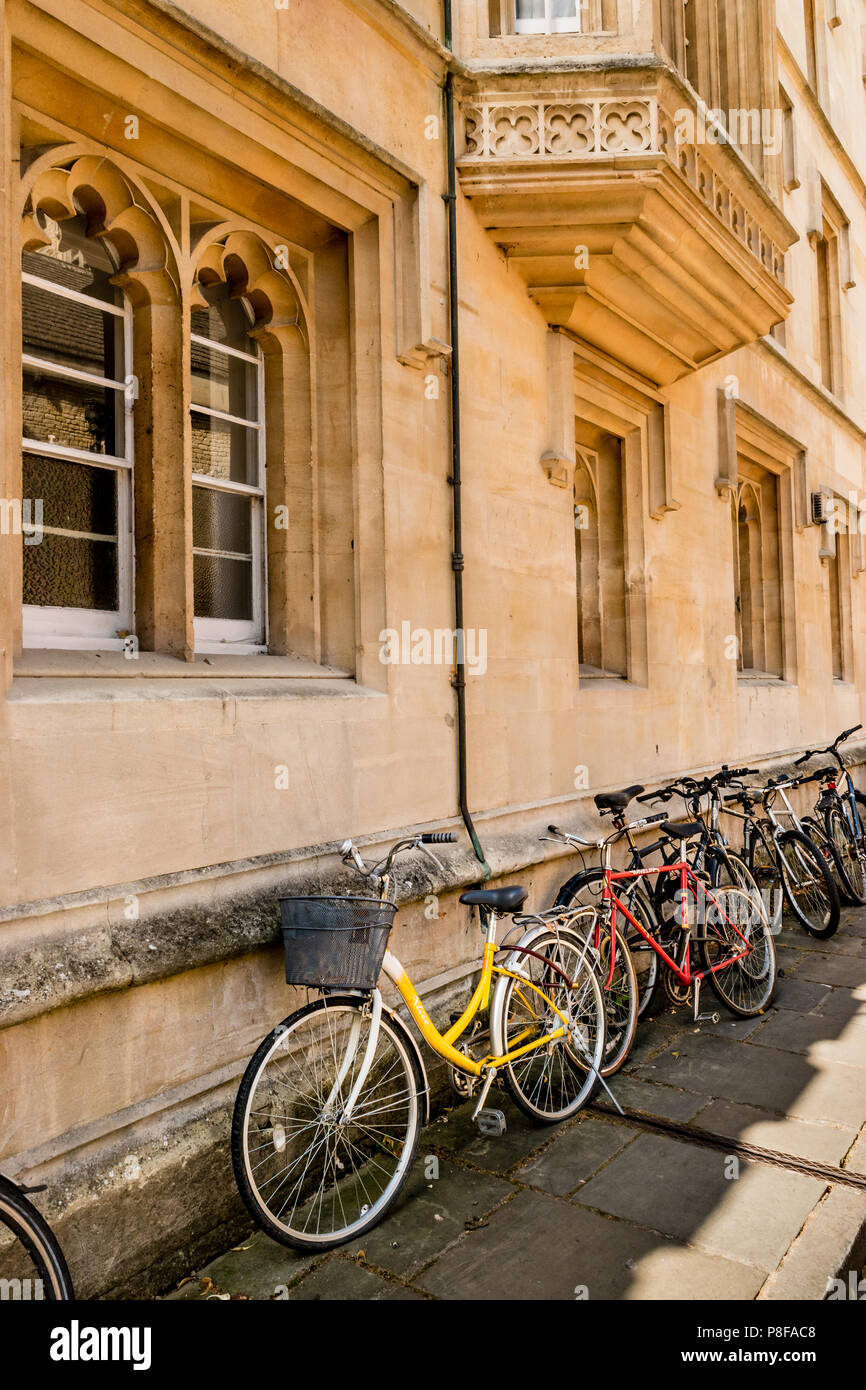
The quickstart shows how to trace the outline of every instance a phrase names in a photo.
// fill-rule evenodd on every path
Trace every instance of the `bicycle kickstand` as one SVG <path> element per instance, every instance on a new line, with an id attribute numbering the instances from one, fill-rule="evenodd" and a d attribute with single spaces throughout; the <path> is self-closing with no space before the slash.
<path id="1" fill-rule="evenodd" d="M 498 1070 L 494 1067 L 490 1067 L 487 1073 L 482 1090 L 472 1115 L 472 1120 L 476 1123 L 481 1134 L 491 1137 L 499 1137 L 506 1132 L 506 1119 L 504 1114 L 501 1110 L 492 1108 L 484 1108 L 489 1091 Z"/>
<path id="2" fill-rule="evenodd" d="M 721 1020 L 718 1012 L 699 1013 L 700 1003 L 700 995 L 701 979 L 696 979 L 693 988 L 694 1010 L 694 1023 L 708 1022 L 717 1023 Z"/>

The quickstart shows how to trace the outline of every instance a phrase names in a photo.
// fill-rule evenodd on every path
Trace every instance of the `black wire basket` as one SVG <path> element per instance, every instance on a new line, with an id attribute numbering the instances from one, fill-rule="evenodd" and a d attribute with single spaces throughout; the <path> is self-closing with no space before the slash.
<path id="1" fill-rule="evenodd" d="M 378 980 L 397 904 L 372 898 L 328 896 L 280 898 L 287 983 L 319 988 L 372 989 Z"/>

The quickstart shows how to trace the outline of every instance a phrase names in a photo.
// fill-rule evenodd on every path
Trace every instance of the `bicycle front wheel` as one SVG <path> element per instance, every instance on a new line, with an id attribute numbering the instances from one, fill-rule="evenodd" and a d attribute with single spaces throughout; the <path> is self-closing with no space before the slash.
<path id="1" fill-rule="evenodd" d="M 357 1237 L 380 1221 L 396 1199 L 411 1169 L 420 1133 L 420 1099 L 425 1087 L 414 1052 L 400 1024 L 383 1013 L 370 1066 L 350 1113 L 345 1113 L 369 1046 L 371 1021 L 368 1001 L 354 996 L 331 996 L 304 1007 L 281 1023 L 261 1044 L 247 1068 L 237 1096 L 232 1127 L 232 1158 L 238 1189 L 250 1214 L 276 1241 L 301 1250 L 326 1250 Z"/>
<path id="2" fill-rule="evenodd" d="M 775 989 L 776 971 L 775 945 L 767 917 L 752 893 L 738 888 L 721 888 L 713 895 L 717 902 L 705 902 L 705 919 L 698 942 L 698 955 L 709 984 L 720 1001 L 737 1016 L 752 1017 L 762 1013 L 772 998 Z"/>
<path id="3" fill-rule="evenodd" d="M 790 829 L 778 837 L 777 845 L 784 892 L 792 911 L 806 931 L 818 939 L 826 939 L 833 935 L 838 927 L 840 915 L 839 897 L 831 871 L 819 848 L 802 832 Z"/>
<path id="4" fill-rule="evenodd" d="M 11 1291 L 11 1298 L 27 1301 L 68 1301 L 74 1298 L 72 1283 L 64 1257 L 56 1238 L 47 1223 L 36 1208 L 13 1183 L 0 1177 L 0 1282 L 3 1288 Z"/>
<path id="5" fill-rule="evenodd" d="M 555 1123 L 573 1116 L 593 1097 L 604 1062 L 605 1040 L 605 1006 L 595 958 L 579 935 L 552 931 L 532 940 L 532 955 L 520 955 L 517 966 L 523 978 L 502 977 L 502 1044 L 504 1053 L 528 1049 L 503 1066 L 505 1082 L 517 1105 L 531 1118 L 540 1123 Z M 568 1021 L 566 1035 L 536 1047 L 530 1046 L 563 1026 L 560 1014 Z"/>

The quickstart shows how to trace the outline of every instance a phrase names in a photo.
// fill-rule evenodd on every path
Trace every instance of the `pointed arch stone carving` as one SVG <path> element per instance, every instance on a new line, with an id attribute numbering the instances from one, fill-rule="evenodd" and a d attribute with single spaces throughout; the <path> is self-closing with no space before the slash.
<path id="1" fill-rule="evenodd" d="M 61 222 L 82 213 L 86 217 L 88 234 L 110 243 L 120 264 L 116 281 L 136 306 L 146 299 L 151 303 L 177 303 L 180 298 L 180 280 L 176 260 L 162 225 L 142 194 L 112 161 L 95 154 L 81 154 L 64 162 L 51 164 L 38 171 L 30 189 L 22 222 L 22 250 L 36 250 L 52 242 L 42 218 Z"/>
<path id="2" fill-rule="evenodd" d="M 196 248 L 194 276 L 190 298 L 191 308 L 206 306 L 203 290 L 224 283 L 232 296 L 246 299 L 255 319 L 249 335 L 261 346 L 265 366 L 265 498 L 269 647 L 271 653 L 297 655 L 317 662 L 321 661 L 320 575 L 315 396 L 315 356 L 310 308 L 281 246 L 271 246 L 255 231 L 223 225 L 210 230 Z"/>
<path id="3" fill-rule="evenodd" d="M 133 414 L 135 476 L 134 499 L 136 632 L 141 648 L 192 659 L 191 488 L 185 478 L 184 449 L 182 295 L 177 249 L 160 215 L 140 186 L 104 155 L 68 147 L 57 151 L 30 169 L 21 230 L 22 250 L 37 250 L 53 241 L 46 220 L 61 222 L 83 214 L 88 234 L 108 244 L 119 267 L 113 281 L 125 294 L 133 308 L 133 352 L 127 371 L 132 374 L 137 398 Z"/>

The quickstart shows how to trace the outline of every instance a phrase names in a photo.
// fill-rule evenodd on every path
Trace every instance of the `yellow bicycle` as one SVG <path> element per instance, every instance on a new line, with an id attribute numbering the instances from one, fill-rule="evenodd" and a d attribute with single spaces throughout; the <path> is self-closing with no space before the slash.
<path id="1" fill-rule="evenodd" d="M 250 1061 L 238 1091 L 232 1129 L 232 1158 L 239 1191 L 251 1215 L 275 1239 L 294 1248 L 325 1250 L 357 1237 L 381 1220 L 396 1199 L 411 1169 L 422 1125 L 429 1119 L 429 1087 L 420 1047 L 397 1013 L 384 1005 L 377 982 L 381 971 L 391 981 L 427 1044 L 450 1065 L 464 1095 L 479 1094 L 474 1113 L 485 1133 L 503 1132 L 501 1112 L 484 1108 L 491 1085 L 500 1074 L 518 1106 L 537 1123 L 556 1123 L 572 1116 L 590 1099 L 598 1083 L 605 1042 L 605 1005 L 586 921 L 594 909 L 560 909 L 528 918 L 519 916 L 527 895 L 520 886 L 465 891 L 459 901 L 479 909 L 485 941 L 478 984 L 463 1014 L 443 1033 L 436 1028 L 399 960 L 387 948 L 396 906 L 389 896 L 394 859 L 402 852 L 421 849 L 438 863 L 428 845 L 455 841 L 454 834 L 424 833 L 397 842 L 383 861 L 369 869 L 351 840 L 342 844 L 342 859 L 379 890 L 378 896 L 281 899 L 288 982 L 322 990 L 322 996 L 293 1013 L 269 1034 Z M 489 1008 L 489 1050 L 476 1056 L 478 1033 L 467 1043 L 473 1021 Z M 496 947 L 497 914 L 510 914 L 520 935 L 511 945 Z"/>

